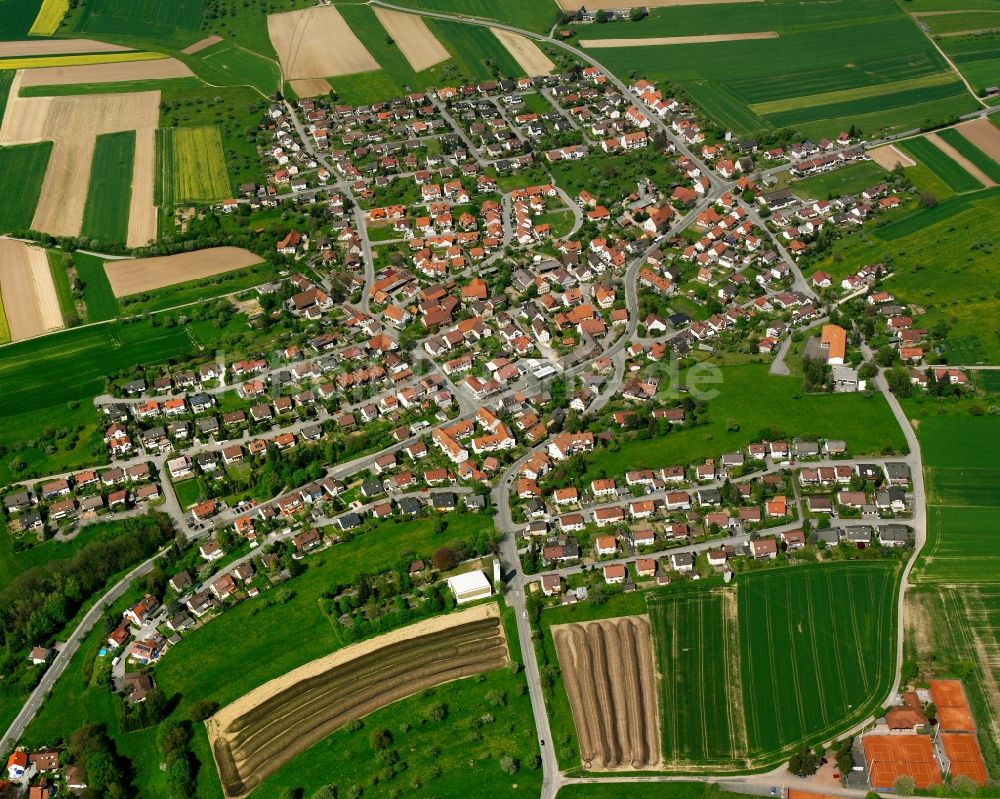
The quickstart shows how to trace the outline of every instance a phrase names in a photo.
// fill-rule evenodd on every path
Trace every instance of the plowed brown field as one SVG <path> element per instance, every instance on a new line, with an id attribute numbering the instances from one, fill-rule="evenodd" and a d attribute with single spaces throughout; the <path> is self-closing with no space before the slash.
<path id="1" fill-rule="evenodd" d="M 386 635 L 348 647 L 266 683 L 219 711 L 207 723 L 210 742 L 226 798 L 244 797 L 274 771 L 352 719 L 358 719 L 382 707 L 433 686 L 501 667 L 507 662 L 507 648 L 497 606 L 488 604 L 418 623 Z"/>
<path id="2" fill-rule="evenodd" d="M 569 699 L 579 742 L 582 763 L 584 770 L 638 770 L 658 768 L 662 763 L 658 695 L 648 617 L 632 616 L 553 626 L 552 632 L 563 680 Z"/>

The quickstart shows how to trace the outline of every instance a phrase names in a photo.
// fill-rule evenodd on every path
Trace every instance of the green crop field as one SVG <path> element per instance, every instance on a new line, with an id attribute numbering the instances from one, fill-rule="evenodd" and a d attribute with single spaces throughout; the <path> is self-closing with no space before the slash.
<path id="1" fill-rule="evenodd" d="M 649 18 L 640 23 L 622 22 L 591 26 L 578 32 L 581 39 L 701 35 L 707 30 L 737 33 L 774 30 L 779 37 L 771 39 L 600 50 L 600 60 L 624 79 L 633 71 L 649 78 L 692 89 L 692 95 L 718 123 L 742 133 L 773 126 L 792 125 L 802 134 L 814 137 L 831 136 L 855 123 L 870 139 L 879 131 L 898 132 L 976 109 L 977 105 L 918 27 L 897 4 L 863 0 L 804 4 L 787 0 L 762 3 L 681 6 L 653 9 Z M 763 117 L 763 124 L 754 124 L 753 113 Z"/>
<path id="2" fill-rule="evenodd" d="M 426 19 L 427 25 L 452 56 L 455 63 L 464 75 L 476 80 L 486 80 L 495 77 L 484 62 L 488 60 L 493 63 L 501 76 L 508 77 L 517 77 L 524 74 L 523 70 L 491 31 L 486 28 L 436 19 Z"/>
<path id="3" fill-rule="evenodd" d="M 134 130 L 97 136 L 83 221 L 81 236 L 105 242 L 124 243 L 128 234 L 129 216 L 136 134 Z"/>
<path id="4" fill-rule="evenodd" d="M 103 267 L 104 261 L 100 257 L 77 252 L 72 255 L 78 277 L 82 284 L 84 300 L 87 310 L 87 322 L 93 322 L 109 320 L 118 316 L 119 310 L 118 302 L 113 293 Z"/>
<path id="5" fill-rule="evenodd" d="M 20 39 L 26 37 L 36 17 L 41 5 L 41 0 L 0 0 L 0 39 Z"/>
<path id="6" fill-rule="evenodd" d="M 0 349 L 0 382 L 6 387 L 0 398 L 0 417 L 14 416 L 27 408 L 43 408 L 92 397 L 103 391 L 106 376 L 110 373 L 140 363 L 155 364 L 191 351 L 195 345 L 184 327 L 153 327 L 147 320 L 128 323 L 115 323 L 63 331 L 34 340 L 8 345 Z"/>
<path id="7" fill-rule="evenodd" d="M 666 782 L 648 783 L 634 782 L 628 785 L 627 792 L 623 791 L 621 784 L 610 783 L 580 784 L 567 785 L 558 790 L 557 799 L 623 799 L 623 793 L 630 799 L 735 799 L 740 795 L 721 790 L 713 783 L 691 782 Z"/>
<path id="8" fill-rule="evenodd" d="M 939 132 L 940 136 L 966 158 L 995 182 L 1000 182 L 1000 165 L 966 138 L 958 129 L 950 128 Z"/>
<path id="9" fill-rule="evenodd" d="M 7 147 L 0 147 L 0 194 L 4 199 L 0 206 L 0 232 L 13 232 L 30 228 L 33 219 L 52 146 L 51 141 Z"/>
<path id="10" fill-rule="evenodd" d="M 823 200 L 848 194 L 856 194 L 886 178 L 887 174 L 885 170 L 873 161 L 866 161 L 839 168 L 829 172 L 800 180 L 790 184 L 796 194 L 804 198 Z"/>
<path id="11" fill-rule="evenodd" d="M 1000 84 L 1000 32 L 962 37 L 938 37 L 937 42 L 948 55 L 962 74 L 970 83 L 975 91 L 983 93 L 986 88 Z M 994 24 L 1000 29 L 1000 16 L 993 15 Z M 939 20 L 947 17 L 938 17 Z"/>
<path id="12" fill-rule="evenodd" d="M 624 443 L 616 450 L 603 450 L 588 459 L 588 470 L 583 480 L 623 474 L 629 469 L 650 468 L 694 462 L 747 444 L 760 438 L 763 431 L 770 429 L 777 438 L 796 436 L 807 438 L 837 437 L 846 441 L 850 452 L 856 456 L 879 453 L 887 449 L 899 452 L 905 449 L 905 440 L 884 398 L 879 395 L 847 394 L 818 395 L 801 393 L 801 379 L 770 376 L 766 364 L 723 367 L 721 384 L 714 386 L 720 393 L 716 398 L 708 400 L 709 423 L 671 432 L 667 436 Z"/>
<path id="13" fill-rule="evenodd" d="M 705 590 L 695 582 L 682 590 L 651 596 L 646 603 L 656 643 L 657 667 L 661 676 L 660 697 L 663 754 L 667 765 L 698 763 L 736 768 L 747 751 L 746 730 L 739 689 L 739 631 L 735 590 L 727 587 Z"/>
<path id="14" fill-rule="evenodd" d="M 279 65 L 271 58 L 261 55 L 229 41 L 224 41 L 215 44 L 191 56 L 182 56 L 183 60 L 188 64 L 197 75 L 212 85 L 240 85 L 247 84 L 255 87 L 263 94 L 271 96 L 278 87 L 279 81 Z"/>
<path id="15" fill-rule="evenodd" d="M 47 256 L 51 273 L 59 304 L 64 326 L 69 327 L 75 326 L 80 323 L 70 285 L 65 254 L 59 251 L 49 250 Z"/>
<path id="16" fill-rule="evenodd" d="M 451 15 L 476 17 L 503 22 L 539 33 L 547 33 L 557 21 L 559 14 L 558 6 L 549 0 L 538 2 L 534 0 L 401 0 L 398 5 L 426 11 L 441 12 Z"/>
<path id="17" fill-rule="evenodd" d="M 753 757 L 774 760 L 779 752 L 804 741 L 823 741 L 879 707 L 890 687 L 895 666 L 897 569 L 894 563 L 869 561 L 819 564 L 790 569 L 747 573 L 738 578 L 741 667 L 749 753 Z"/>
<path id="18" fill-rule="evenodd" d="M 185 39 L 191 39 L 190 34 L 183 33 L 200 30 L 206 0 L 89 0 L 82 6 L 82 12 L 75 18 L 75 30 L 78 32 L 119 36 L 135 36 L 171 44 L 179 34 Z"/>
<path id="19" fill-rule="evenodd" d="M 919 324 L 929 329 L 942 320 L 949 324 L 948 355 L 952 363 L 1000 363 L 1000 337 L 995 319 L 1000 318 L 1000 298 L 989 287 L 996 271 L 993 244 L 1000 232 L 996 211 L 1000 202 L 1000 189 L 995 188 L 942 201 L 936 207 L 923 209 L 875 231 L 857 231 L 838 240 L 829 255 L 811 262 L 806 269 L 825 269 L 838 280 L 863 265 L 881 261 L 893 262 L 892 292 L 901 299 L 919 305 L 927 312 Z"/>
<path id="20" fill-rule="evenodd" d="M 182 202 L 214 202 L 232 197 L 232 189 L 227 171 L 221 135 L 219 129 L 213 126 L 170 128 L 160 129 L 158 141 L 160 170 L 158 180 L 161 187 L 163 204 L 168 206 Z"/>
<path id="21" fill-rule="evenodd" d="M 921 137 L 906 140 L 898 144 L 898 147 L 929 168 L 953 190 L 960 193 L 978 190 L 983 188 L 982 184 L 949 156 L 928 139 Z"/>

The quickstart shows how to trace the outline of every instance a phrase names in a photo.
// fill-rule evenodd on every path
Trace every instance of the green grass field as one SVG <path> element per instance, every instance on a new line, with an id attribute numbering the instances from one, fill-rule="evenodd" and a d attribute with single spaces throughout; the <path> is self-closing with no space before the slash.
<path id="1" fill-rule="evenodd" d="M 109 320 L 118 316 L 119 312 L 118 302 L 113 293 L 103 267 L 104 261 L 100 257 L 77 252 L 72 255 L 78 277 L 82 284 L 84 300 L 87 310 L 87 321 L 92 322 Z"/>
<path id="2" fill-rule="evenodd" d="M 769 376 L 766 364 L 723 367 L 719 396 L 708 401 L 709 423 L 672 432 L 664 437 L 627 442 L 615 450 L 603 450 L 589 459 L 585 480 L 623 474 L 630 469 L 689 463 L 746 445 L 768 434 L 762 432 L 772 428 L 776 437 L 841 438 L 847 442 L 849 451 L 855 456 L 882 452 L 886 447 L 900 453 L 905 447 L 905 440 L 884 398 L 877 394 L 869 398 L 861 394 L 814 395 L 802 393 L 800 379 Z M 730 430 L 729 421 L 739 422 Z"/>
<path id="3" fill-rule="evenodd" d="M 41 5 L 41 0 L 0 0 L 0 39 L 20 39 L 26 37 L 36 17 Z"/>
<path id="4" fill-rule="evenodd" d="M 952 363 L 1000 362 L 1000 338 L 995 321 L 1000 313 L 1000 298 L 988 288 L 995 273 L 993 243 L 1000 231 L 996 210 L 1000 205 L 1000 189 L 994 188 L 941 201 L 934 208 L 922 209 L 875 231 L 859 231 L 839 239 L 830 255 L 810 263 L 808 269 L 821 268 L 839 279 L 865 264 L 881 261 L 893 262 L 892 292 L 901 299 L 918 305 L 928 311 L 919 324 L 928 329 L 941 320 L 949 324 L 948 356 Z"/>
<path id="5" fill-rule="evenodd" d="M 62 252 L 49 250 L 47 255 L 55 289 L 59 303 L 61 314 L 63 318 L 64 326 L 69 327 L 77 325 L 80 321 L 73 297 L 66 266 L 66 258 Z"/>
<path id="6" fill-rule="evenodd" d="M 0 445 L 6 451 L 0 462 L 0 484 L 32 475 L 47 475 L 107 462 L 107 452 L 102 440 L 104 428 L 91 404 L 87 400 L 21 411 L 15 415 L 8 414 L 0 426 Z M 17 461 L 23 462 L 24 468 L 15 472 L 12 465 Z M 50 446 L 55 451 L 47 452 Z"/>
<path id="7" fill-rule="evenodd" d="M 452 55 L 455 63 L 464 75 L 476 80 L 485 80 L 495 77 L 485 63 L 489 59 L 503 77 L 518 77 L 524 74 L 521 68 L 492 32 L 487 28 L 436 19 L 426 19 L 427 25 L 439 40 Z"/>
<path id="8" fill-rule="evenodd" d="M 948 55 L 976 92 L 983 93 L 987 87 L 996 86 L 1000 81 L 1000 33 L 995 33 L 960 37 L 938 37 L 937 42 Z M 994 26 L 1000 28 L 1000 21 L 994 13 L 992 17 Z M 953 15 L 948 15 L 932 19 L 944 20 Z"/>
<path id="9" fill-rule="evenodd" d="M 118 36 L 134 36 L 173 43 L 178 35 L 185 39 L 191 39 L 190 34 L 183 33 L 200 30 L 206 0 L 88 0 L 76 20 L 75 31 L 80 32 Z"/>
<path id="10" fill-rule="evenodd" d="M 465 15 L 503 22 L 540 33 L 547 33 L 558 18 L 558 9 L 555 3 L 529 0 L 442 0 L 402 0 L 398 5 L 429 11 L 441 12 L 458 16 Z"/>
<path id="11" fill-rule="evenodd" d="M 642 23 L 621 22 L 590 26 L 579 31 L 580 38 L 632 38 L 696 35 L 715 29 L 734 33 L 776 30 L 776 39 L 600 50 L 600 60 L 623 78 L 634 72 L 651 79 L 682 84 L 718 123 L 743 135 L 772 126 L 791 125 L 805 135 L 830 137 L 854 123 L 871 139 L 879 131 L 900 131 L 976 109 L 977 103 L 954 78 L 943 59 L 911 19 L 895 4 L 864 0 L 804 4 L 788 0 L 775 0 L 764 3 L 677 6 L 655 9 Z"/>
<path id="12" fill-rule="evenodd" d="M 3 303 L 2 294 L 0 294 L 0 345 L 10 341 L 11 335 L 8 321 L 4 310 Z"/>
<path id="13" fill-rule="evenodd" d="M 222 139 L 219 129 L 215 125 L 177 128 L 165 128 L 158 131 L 158 155 L 159 167 L 158 184 L 161 188 L 161 203 L 167 206 L 184 202 L 215 202 L 232 197 L 232 189 L 227 171 Z"/>
<path id="14" fill-rule="evenodd" d="M 867 161 L 836 169 L 830 172 L 803 179 L 789 184 L 795 193 L 804 198 L 822 200 L 849 194 L 856 194 L 886 178 L 887 172 L 873 161 Z"/>
<path id="15" fill-rule="evenodd" d="M 0 147 L 0 193 L 5 199 L 0 205 L 0 232 L 13 232 L 30 228 L 37 204 L 52 147 L 51 141 L 7 147 Z"/>
<path id="16" fill-rule="evenodd" d="M 279 84 L 279 66 L 274 60 L 247 49 L 229 41 L 224 41 L 215 44 L 191 56 L 182 56 L 183 59 L 200 78 L 213 85 L 250 85 L 265 95 L 272 96 Z"/>
<path id="17" fill-rule="evenodd" d="M 929 140 L 923 137 L 914 139 L 909 139 L 899 143 L 898 147 L 929 168 L 944 182 L 952 189 L 958 193 L 975 191 L 983 188 L 981 183 L 956 162 Z"/>
<path id="18" fill-rule="evenodd" d="M 816 564 L 784 570 L 752 572 L 738 577 L 741 663 L 749 754 L 760 759 L 776 759 L 779 752 L 806 742 L 822 742 L 877 708 L 887 695 L 894 671 L 896 634 L 895 613 L 898 570 L 893 563 L 872 561 Z"/>
<path id="19" fill-rule="evenodd" d="M 153 327 L 147 320 L 128 323 L 116 323 L 63 331 L 35 340 L 12 344 L 0 349 L 0 380 L 6 388 L 0 397 L 0 417 L 14 416 L 29 408 L 34 409 L 60 405 L 72 400 L 87 400 L 103 391 L 106 377 L 109 373 L 141 363 L 154 364 L 193 351 L 194 343 L 184 327 Z"/>
<path id="20" fill-rule="evenodd" d="M 136 134 L 134 130 L 116 133 L 104 134 L 97 137 L 92 164 L 88 194 L 84 214 L 81 236 L 105 242 L 124 243 L 128 234 L 129 216 Z"/>

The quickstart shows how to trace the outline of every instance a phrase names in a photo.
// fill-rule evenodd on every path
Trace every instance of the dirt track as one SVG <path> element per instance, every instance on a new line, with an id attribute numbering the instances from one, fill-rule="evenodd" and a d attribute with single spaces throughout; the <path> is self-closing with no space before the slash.
<path id="1" fill-rule="evenodd" d="M 530 78 L 539 75 L 549 75 L 554 70 L 555 66 L 533 41 L 521 35 L 499 28 L 490 29 Z"/>
<path id="2" fill-rule="evenodd" d="M 222 41 L 222 37 L 217 35 L 211 35 L 192 44 L 182 50 L 181 52 L 187 55 L 191 55 L 203 50 L 220 41 Z"/>
<path id="3" fill-rule="evenodd" d="M 18 97 L 24 73 L 18 70 L 12 83 L 0 133 L 0 145 L 27 143 L 50 140 L 54 143 L 32 224 L 34 229 L 57 235 L 74 236 L 80 233 L 88 188 L 92 157 L 97 134 L 136 130 L 138 139 L 146 131 L 156 129 L 159 117 L 160 92 L 123 93 L 52 97 Z M 151 182 L 154 163 L 151 156 L 141 161 L 136 159 L 136 170 L 148 170 Z M 152 192 L 147 196 L 152 209 Z"/>
<path id="4" fill-rule="evenodd" d="M 63 328 L 63 322 L 45 250 L 12 239 L 0 238 L 0 291 L 12 341 L 20 340 Z"/>
<path id="5" fill-rule="evenodd" d="M 569 698 L 578 738 L 583 768 L 591 771 L 657 769 L 662 763 L 658 695 L 648 618 L 644 616 L 631 616 L 596 621 L 553 626 L 552 634 L 565 687 Z"/>
<path id="6" fill-rule="evenodd" d="M 581 46 L 589 49 L 678 45 L 701 44 L 737 41 L 772 39 L 778 38 L 778 33 L 773 31 L 746 33 L 716 34 L 693 36 L 607 39 L 589 39 L 580 41 Z"/>
<path id="7" fill-rule="evenodd" d="M 41 39 L 25 41 L 10 41 L 0 42 L 0 57 L 10 57 L 73 54 L 116 52 L 124 52 L 133 49 L 124 46 L 86 39 Z"/>
<path id="8" fill-rule="evenodd" d="M 48 67 L 25 70 L 22 77 L 22 86 L 72 85 L 90 83 L 105 83 L 192 77 L 192 71 L 182 62 L 172 58 L 145 61 L 83 65 L 63 67 Z"/>
<path id="9" fill-rule="evenodd" d="M 130 260 L 126 259 L 109 261 L 105 265 L 105 271 L 115 297 L 121 297 L 215 275 L 260 263 L 263 259 L 250 251 L 234 247 L 219 247 L 180 254 Z M 155 214 L 152 223 L 155 236 Z"/>
<path id="10" fill-rule="evenodd" d="M 431 686 L 501 667 L 507 660 L 507 649 L 497 606 L 491 603 L 429 620 L 348 647 L 292 671 L 257 688 L 219 711 L 207 723 L 209 739 L 227 798 L 244 797 L 275 770 L 352 719 L 359 719 L 379 708 Z"/>
<path id="11" fill-rule="evenodd" d="M 268 15 L 267 20 L 268 32 L 287 80 L 314 79 L 372 71 L 381 68 L 347 24 L 335 6 L 313 6 L 304 10 Z"/>
<path id="12" fill-rule="evenodd" d="M 450 58 L 450 53 L 437 39 L 427 26 L 423 18 L 417 15 L 404 13 L 374 6 L 373 10 L 379 21 L 395 42 L 415 72 L 419 72 Z"/>

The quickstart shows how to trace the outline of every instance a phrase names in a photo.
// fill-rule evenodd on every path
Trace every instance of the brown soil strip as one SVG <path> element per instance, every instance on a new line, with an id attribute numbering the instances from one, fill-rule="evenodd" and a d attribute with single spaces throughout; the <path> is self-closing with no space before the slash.
<path id="1" fill-rule="evenodd" d="M 885 146 L 874 148 L 867 153 L 873 161 L 886 170 L 891 171 L 895 168 L 897 164 L 902 164 L 903 168 L 915 166 L 916 162 L 903 153 L 893 145 L 885 145 Z"/>
<path id="2" fill-rule="evenodd" d="M 662 763 L 657 679 L 648 619 L 641 615 L 553 626 L 552 634 L 578 737 L 583 769 L 596 771 L 628 771 L 660 768 Z"/>
<path id="3" fill-rule="evenodd" d="M 524 71 L 527 76 L 550 75 L 555 68 L 553 63 L 532 40 L 524 36 L 499 28 L 489 28 L 492 32 Z"/>
<path id="4" fill-rule="evenodd" d="M 0 57 L 17 57 L 51 55 L 121 52 L 131 51 L 133 48 L 87 39 L 41 39 L 25 41 L 10 41 L 0 42 Z"/>
<path id="5" fill-rule="evenodd" d="M 997 184 L 991 179 L 981 170 L 936 133 L 927 133 L 926 138 L 979 181 L 986 187 L 992 187 Z"/>
<path id="6" fill-rule="evenodd" d="M 46 253 L 43 249 L 10 239 L 0 237 L 0 294 L 3 300 L 3 310 L 7 320 L 12 341 L 21 340 L 63 328 L 63 322 Z"/>
<path id="7" fill-rule="evenodd" d="M 347 722 L 428 687 L 500 667 L 507 661 L 506 643 L 497 605 L 489 604 L 429 620 L 348 647 L 296 669 L 257 688 L 221 710 L 207 722 L 209 739 L 227 798 L 244 797 L 275 770 Z"/>
<path id="8" fill-rule="evenodd" d="M 732 753 L 734 759 L 738 759 L 747 752 L 748 746 L 741 667 L 741 656 L 739 642 L 739 619 L 737 590 L 721 590 L 723 621 L 726 641 L 725 652 L 727 672 L 727 681 L 726 688 L 731 741 L 733 746 Z"/>
<path id="9" fill-rule="evenodd" d="M 422 17 L 415 15 L 373 6 L 374 13 L 388 34 L 395 42 L 415 72 L 420 72 L 451 57 L 449 52 L 438 40 L 430 30 Z"/>
<path id="10" fill-rule="evenodd" d="M 752 2 L 761 2 L 765 0 L 651 0 L 640 5 L 651 8 L 690 5 L 711 5 Z M 609 9 L 630 8 L 635 7 L 636 3 L 629 0 L 604 0 L 598 5 L 588 5 L 580 0 L 558 0 L 558 5 L 564 10 L 577 10 L 583 7 Z"/>
<path id="11" fill-rule="evenodd" d="M 292 89 L 298 97 L 303 98 L 316 97 L 322 95 L 328 94 L 331 89 L 330 83 L 324 79 L 320 78 L 313 78 L 311 79 L 298 79 L 289 81 Z"/>
<path id="12" fill-rule="evenodd" d="M 186 253 L 148 258 L 110 261 L 105 264 L 105 270 L 115 297 L 121 297 L 215 275 L 260 263 L 263 259 L 250 251 L 234 247 L 218 247 Z M 153 223 L 155 234 L 155 217 Z"/>
<path id="13" fill-rule="evenodd" d="M 995 161 L 1000 162 L 1000 131 L 986 118 L 981 118 L 972 121 L 966 122 L 955 127 L 958 132 L 975 146 Z"/>
<path id="14" fill-rule="evenodd" d="M 222 41 L 222 37 L 217 35 L 211 35 L 192 44 L 182 50 L 181 52 L 187 55 L 192 55 L 211 46 L 217 42 Z"/>
<path id="15" fill-rule="evenodd" d="M 135 152 L 134 156 L 132 189 L 127 240 L 127 247 L 142 247 L 153 241 L 157 233 L 157 215 L 154 200 L 154 174 L 151 165 L 155 164 L 155 129 L 145 128 L 136 132 Z"/>
<path id="16" fill-rule="evenodd" d="M 166 58 L 146 61 L 52 67 L 25 70 L 22 80 L 22 86 L 47 86 L 121 82 L 192 77 L 194 73 L 178 59 Z"/>
<path id="17" fill-rule="evenodd" d="M 773 39 L 778 38 L 778 33 L 774 31 L 725 34 L 715 34 L 696 36 L 663 37 L 612 39 L 593 39 L 581 40 L 581 46 L 590 49 L 681 45 L 715 43 L 734 41 Z"/>
<path id="18" fill-rule="evenodd" d="M 337 9 L 331 5 L 271 15 L 267 17 L 268 32 L 281 64 L 285 79 L 322 78 L 378 70 L 380 66 L 350 28 Z"/>

